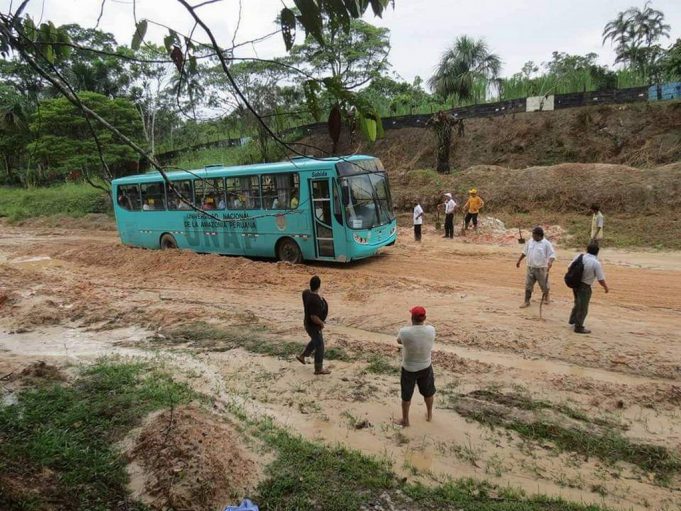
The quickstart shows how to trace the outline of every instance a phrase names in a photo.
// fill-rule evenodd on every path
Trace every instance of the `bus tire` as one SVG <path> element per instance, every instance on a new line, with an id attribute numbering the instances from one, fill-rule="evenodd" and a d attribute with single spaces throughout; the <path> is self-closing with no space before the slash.
<path id="1" fill-rule="evenodd" d="M 160 242 L 160 249 L 165 250 L 177 249 L 177 243 L 174 237 L 170 234 L 166 234 L 161 235 Z"/>
<path id="2" fill-rule="evenodd" d="M 277 258 L 281 261 L 297 264 L 303 261 L 302 253 L 297 243 L 291 238 L 282 238 L 277 244 L 276 250 Z"/>

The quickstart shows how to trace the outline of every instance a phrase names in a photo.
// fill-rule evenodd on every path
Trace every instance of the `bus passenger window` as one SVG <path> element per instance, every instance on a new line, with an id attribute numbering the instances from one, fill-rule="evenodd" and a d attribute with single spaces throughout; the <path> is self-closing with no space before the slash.
<path id="1" fill-rule="evenodd" d="M 226 179 L 227 205 L 228 209 L 260 209 L 261 205 L 259 176 L 240 176 Z"/>
<path id="2" fill-rule="evenodd" d="M 194 203 L 202 209 L 206 210 L 225 209 L 225 203 L 224 182 L 222 178 L 217 178 L 215 179 L 195 179 L 194 184 L 195 198 Z"/>
<path id="3" fill-rule="evenodd" d="M 137 211 L 141 210 L 140 193 L 138 185 L 122 185 L 118 187 L 117 196 L 118 204 L 121 208 L 132 211 Z"/>
<path id="4" fill-rule="evenodd" d="M 264 209 L 297 209 L 300 199 L 298 190 L 299 182 L 299 177 L 297 173 L 282 173 L 278 174 L 270 174 L 262 176 Z"/>
<path id="5" fill-rule="evenodd" d="M 153 210 L 166 210 L 165 199 L 165 190 L 163 182 L 156 182 L 152 183 L 141 184 L 140 186 L 142 198 L 142 209 L 146 211 Z"/>
<path id="6" fill-rule="evenodd" d="M 192 203 L 193 197 L 192 182 L 188 180 L 181 181 L 173 181 L 173 186 L 175 191 L 168 189 L 168 210 L 187 210 L 191 209 L 189 205 L 182 201 L 178 195 L 178 193 L 188 202 Z"/>

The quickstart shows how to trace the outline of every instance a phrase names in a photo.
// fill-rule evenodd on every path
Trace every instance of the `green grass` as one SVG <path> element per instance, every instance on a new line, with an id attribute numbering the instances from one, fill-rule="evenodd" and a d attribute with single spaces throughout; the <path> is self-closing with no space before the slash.
<path id="1" fill-rule="evenodd" d="M 0 479 L 0 508 L 4 510 L 44 509 L 49 503 L 51 509 L 68 509 L 90 511 L 117 509 L 125 502 L 125 509 L 145 509 L 140 505 L 130 502 L 126 488 L 127 478 L 125 463 L 113 446 L 149 412 L 190 401 L 195 396 L 185 385 L 174 382 L 168 375 L 143 363 L 122 363 L 104 360 L 85 370 L 73 385 L 53 384 L 23 391 L 19 395 L 17 404 L 0 407 L 0 473 L 6 476 L 14 474 L 13 481 L 23 483 L 20 491 L 2 487 L 8 479 Z"/>
<path id="2" fill-rule="evenodd" d="M 494 427 L 502 427 L 516 432 L 525 439 L 536 441 L 551 441 L 559 450 L 579 453 L 588 457 L 595 457 L 610 464 L 621 461 L 633 464 L 648 472 L 655 473 L 660 482 L 666 482 L 671 475 L 681 471 L 681 458 L 664 447 L 660 446 L 633 442 L 616 431 L 608 428 L 601 434 L 580 429 L 564 427 L 539 420 L 530 422 L 521 421 L 509 416 L 503 416 L 491 410 L 482 408 L 478 410 L 461 409 L 455 405 L 455 409 L 464 415 L 478 422 Z"/>
<path id="3" fill-rule="evenodd" d="M 655 215 L 623 213 L 609 214 L 605 211 L 605 234 L 604 247 L 655 249 L 664 250 L 681 250 L 681 211 L 665 211 Z M 489 215 L 496 217 L 503 221 L 507 228 L 522 227 L 526 238 L 529 238 L 529 230 L 535 225 L 560 225 L 566 229 L 571 239 L 562 241 L 563 245 L 583 249 L 588 243 L 590 234 L 591 220 L 590 214 L 566 213 L 561 213 L 542 210 L 538 210 L 531 213 L 511 213 L 490 211 Z"/>
<path id="4" fill-rule="evenodd" d="M 399 373 L 399 367 L 393 364 L 387 359 L 379 355 L 373 355 L 368 358 L 369 363 L 366 369 L 368 372 L 376 374 L 386 374 L 393 375 Z"/>
<path id="5" fill-rule="evenodd" d="M 62 185 L 43 188 L 20 188 L 0 187 L 0 217 L 6 217 L 12 221 L 16 221 L 34 217 L 62 214 L 74 217 L 80 217 L 90 213 L 111 213 L 110 199 L 105 193 L 87 184 L 64 184 Z"/>
<path id="6" fill-rule="evenodd" d="M 273 340 L 266 330 L 260 328 L 228 327 L 221 327 L 203 322 L 197 322 L 185 325 L 164 333 L 165 339 L 156 338 L 155 342 L 174 343 L 189 343 L 191 347 L 215 351 L 226 351 L 237 348 L 241 348 L 252 353 L 282 358 L 290 358 L 295 355 L 300 354 L 308 340 L 301 328 L 301 341 Z M 335 347 L 325 350 L 325 359 L 332 360 L 348 361 L 352 359 L 347 352 L 341 348 Z"/>
<path id="7" fill-rule="evenodd" d="M 418 510 L 513 511 L 598 511 L 604 509 L 597 506 L 584 506 L 542 496 L 528 498 L 521 491 L 499 487 L 489 483 L 470 479 L 455 480 L 433 487 L 399 481 L 388 461 L 366 456 L 356 451 L 340 447 L 330 447 L 310 442 L 274 426 L 269 419 L 256 424 L 256 435 L 275 451 L 276 459 L 266 469 L 266 479 L 257 487 L 255 500 L 263 511 L 343 511 L 361 508 L 369 503 L 377 503 L 388 509 L 384 496 L 389 495 L 392 502 L 400 508 Z"/>
<path id="8" fill-rule="evenodd" d="M 253 142 L 237 147 L 220 147 L 200 149 L 193 151 L 188 151 L 181 154 L 168 164 L 181 169 L 198 169 L 210 164 L 237 165 L 257 163 L 262 161 L 258 146 Z M 269 161 L 276 161 L 280 160 L 284 157 L 285 153 L 282 147 L 275 143 L 270 143 L 268 158 Z"/>

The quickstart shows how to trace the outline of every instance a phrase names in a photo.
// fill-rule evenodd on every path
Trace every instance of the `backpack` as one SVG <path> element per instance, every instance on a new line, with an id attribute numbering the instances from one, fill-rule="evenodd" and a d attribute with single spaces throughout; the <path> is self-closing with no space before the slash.
<path id="1" fill-rule="evenodd" d="M 564 277 L 565 284 L 570 288 L 574 289 L 578 288 L 582 281 L 583 274 L 584 270 L 584 265 L 583 260 L 584 254 L 580 254 L 580 255 L 576 260 L 571 263 Z"/>

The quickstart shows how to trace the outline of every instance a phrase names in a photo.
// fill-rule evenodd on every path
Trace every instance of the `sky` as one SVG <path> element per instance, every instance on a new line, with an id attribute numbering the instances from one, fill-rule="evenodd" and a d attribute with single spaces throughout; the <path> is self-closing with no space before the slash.
<path id="1" fill-rule="evenodd" d="M 612 66 L 615 55 L 609 45 L 602 46 L 602 27 L 619 12 L 631 6 L 643 6 L 643 0 L 500 0 L 395 0 L 395 9 L 389 8 L 381 19 L 369 15 L 364 18 L 371 23 L 389 28 L 391 32 L 391 55 L 392 71 L 405 80 L 412 81 L 417 74 L 425 80 L 431 76 L 441 54 L 457 37 L 464 34 L 484 39 L 503 62 L 502 76 L 509 76 L 519 71 L 525 62 L 530 60 L 539 63 L 549 60 L 553 50 L 575 54 L 598 53 L 600 63 Z M 274 20 L 284 4 L 292 6 L 293 0 L 223 0 L 203 7 L 198 11 L 223 46 L 229 46 L 235 33 L 241 1 L 241 20 L 235 42 L 248 41 L 275 31 Z M 96 25 L 102 0 L 31 0 L 26 11 L 36 20 L 51 20 L 56 24 L 75 23 L 91 27 Z M 192 26 L 192 19 L 177 0 L 135 0 L 136 19 L 147 18 L 163 25 L 171 26 L 180 32 L 189 33 Z M 130 44 L 134 29 L 133 0 L 106 0 L 99 28 L 114 34 L 119 43 Z M 239 48 L 235 55 L 241 57 L 258 56 L 262 58 L 285 55 L 282 35 L 277 34 L 261 42 Z M 667 23 L 672 27 L 669 44 L 681 36 L 681 0 L 653 0 L 652 7 L 664 11 Z M 168 30 L 151 25 L 146 37 L 160 45 Z M 0 10 L 5 13 L 20 0 L 0 0 Z M 194 36 L 206 41 L 206 35 L 197 30 Z M 190 0 L 192 4 L 199 4 L 203 0 Z M 298 34 L 298 42 L 304 34 Z"/>

